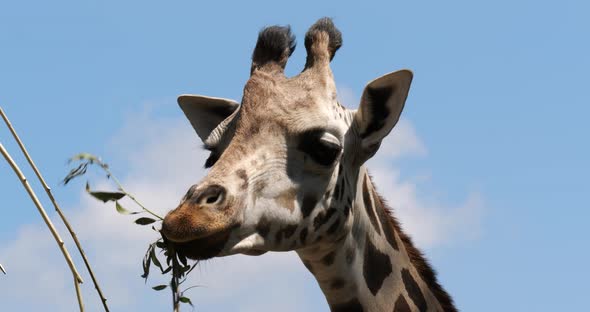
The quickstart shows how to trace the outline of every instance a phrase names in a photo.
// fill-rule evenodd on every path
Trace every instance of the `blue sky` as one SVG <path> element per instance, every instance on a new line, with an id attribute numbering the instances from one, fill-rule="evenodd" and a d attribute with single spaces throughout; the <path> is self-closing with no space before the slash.
<path id="1" fill-rule="evenodd" d="M 331 65 L 344 102 L 353 107 L 367 82 L 384 73 L 403 68 L 413 69 L 415 76 L 397 138 L 390 142 L 394 151 L 400 142 L 402 154 L 385 154 L 372 164 L 397 175 L 389 186 L 379 188 L 415 204 L 398 207 L 409 228 L 438 271 L 442 282 L 463 311 L 578 311 L 586 301 L 590 272 L 584 268 L 590 261 L 588 242 L 590 151 L 588 140 L 590 49 L 588 38 L 590 5 L 582 1 L 405 2 L 317 3 L 312 1 L 220 3 L 142 1 L 17 1 L 0 3 L 0 101 L 67 212 L 83 226 L 92 215 L 134 231 L 140 231 L 81 195 L 81 182 L 64 188 L 58 184 L 67 171 L 66 158 L 82 150 L 102 155 L 120 175 L 141 193 L 161 187 L 167 200 L 153 198 L 154 205 L 177 201 L 193 179 L 197 182 L 204 156 L 198 149 L 199 143 L 174 101 L 180 93 L 196 93 L 239 99 L 249 73 L 250 57 L 258 31 L 265 25 L 290 24 L 301 42 L 287 66 L 287 74 L 296 74 L 304 64 L 303 34 L 318 17 L 331 16 L 343 34 L 344 44 Z M 17 291 L 27 298 L 30 310 L 42 305 L 46 311 L 75 310 L 68 273 L 51 241 L 39 240 L 39 249 L 33 242 L 47 232 L 26 194 L 6 164 L 0 160 L 0 261 L 11 274 L 0 277 L 0 295 L 11 289 L 11 296 L 0 296 L 0 307 L 23 307 Z M 273 269 L 275 289 L 288 291 L 294 282 L 301 310 L 324 311 L 326 307 L 316 285 L 292 259 L 280 254 L 276 258 L 243 258 L 250 270 L 243 278 L 269 279 L 259 267 L 278 262 Z M 139 246 L 131 264 L 115 269 L 129 287 L 126 300 L 117 301 L 119 311 L 168 306 L 168 294 L 153 294 L 138 277 L 141 251 L 150 240 L 121 230 L 127 244 Z M 222 283 L 209 301 L 196 290 L 194 300 L 201 305 L 200 311 L 247 310 L 231 303 L 239 298 L 266 298 L 265 293 L 249 293 L 245 286 L 224 297 Z M 20 279 L 29 275 L 34 285 L 37 271 L 28 272 L 16 260 L 54 272 L 48 279 L 63 277 L 63 304 L 54 303 L 62 292 L 52 295 L 52 288 L 27 288 Z M 203 271 L 204 281 L 232 283 L 234 277 L 221 278 L 226 263 L 231 267 L 231 259 L 209 262 Z M 86 233 L 89 252 L 98 261 L 115 246 Z M 0 127 L 0 140 L 25 168 L 25 163 L 5 128 Z M 273 304 L 252 301 L 251 310 L 270 310 Z M 90 305 L 94 296 L 88 279 L 86 294 Z M 194 157 L 178 160 L 179 149 Z M 437 230 L 433 232 L 421 219 L 432 221 Z M 191 169 L 171 168 L 181 161 Z M 410 191 L 396 195 L 396 186 Z"/>

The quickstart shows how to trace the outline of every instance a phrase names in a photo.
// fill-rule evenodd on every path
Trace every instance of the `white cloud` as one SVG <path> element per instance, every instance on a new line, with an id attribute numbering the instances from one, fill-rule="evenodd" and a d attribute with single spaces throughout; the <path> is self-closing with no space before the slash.
<path id="1" fill-rule="evenodd" d="M 460 204 L 446 205 L 441 203 L 431 196 L 421 197 L 418 190 L 421 186 L 419 179 L 407 181 L 402 181 L 398 170 L 385 163 L 380 159 L 370 161 L 370 166 L 374 182 L 380 194 L 386 199 L 394 214 L 402 225 L 403 230 L 411 236 L 418 247 L 425 248 L 437 247 L 474 239 L 479 236 L 481 228 L 480 224 L 483 211 L 483 202 L 480 194 L 476 192 L 469 193 Z"/>
<path id="2" fill-rule="evenodd" d="M 188 284 L 204 285 L 191 291 L 190 295 L 200 311 L 327 311 L 327 305 L 316 282 L 294 253 L 270 253 L 259 257 L 235 256 L 204 262 L 194 271 Z M 200 148 L 199 140 L 186 120 L 156 118 L 148 111 L 128 119 L 125 126 L 108 145 L 117 152 L 111 164 L 116 173 L 127 167 L 127 174 L 120 176 L 127 189 L 156 211 L 162 214 L 176 205 L 190 185 L 197 183 L 204 174 L 202 167 L 206 155 Z M 157 236 L 147 228 L 141 229 L 132 224 L 133 217 L 120 216 L 113 209 L 90 198 L 81 191 L 79 205 L 66 210 L 85 247 L 113 311 L 132 311 L 137 310 L 164 311 L 169 309 L 169 294 L 165 291 L 157 293 L 148 286 L 162 283 L 158 278 L 150 279 L 147 287 L 140 278 L 141 270 L 140 262 L 147 245 Z M 395 207 L 397 216 L 421 246 L 435 246 L 477 232 L 481 200 L 474 194 L 456 208 L 439 205 L 432 197 L 427 201 L 418 198 L 418 183 L 401 179 L 392 161 L 404 156 L 426 155 L 426 149 L 408 121 L 402 120 L 395 131 L 383 145 L 378 157 L 371 163 L 379 189 Z M 9 271 L 8 275 L 0 277 L 0 291 L 3 309 L 27 311 L 76 311 L 76 303 L 70 274 L 59 252 L 42 223 L 23 225 L 15 240 L 0 243 L 0 258 Z M 89 311 L 101 311 L 100 304 L 82 263 L 78 260 L 78 267 L 85 277 L 84 296 Z M 77 259 L 75 247 L 68 239 L 66 244 Z M 107 188 L 105 181 L 93 185 L 94 189 Z M 132 208 L 132 203 L 125 202 L 126 208 Z M 66 233 L 60 225 L 61 232 L 65 239 Z"/>

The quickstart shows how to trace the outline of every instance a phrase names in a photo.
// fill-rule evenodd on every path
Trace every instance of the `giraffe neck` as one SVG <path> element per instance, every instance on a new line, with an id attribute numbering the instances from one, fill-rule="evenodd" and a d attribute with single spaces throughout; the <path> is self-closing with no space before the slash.
<path id="1" fill-rule="evenodd" d="M 299 250 L 298 253 L 304 263 L 317 280 L 333 312 L 340 311 L 354 312 L 385 311 L 456 311 L 451 300 L 438 284 L 432 270 L 399 227 L 396 220 L 392 218 L 375 190 L 368 174 L 363 165 L 356 176 L 356 191 L 352 196 L 352 229 L 335 242 L 327 243 L 310 250 Z"/>

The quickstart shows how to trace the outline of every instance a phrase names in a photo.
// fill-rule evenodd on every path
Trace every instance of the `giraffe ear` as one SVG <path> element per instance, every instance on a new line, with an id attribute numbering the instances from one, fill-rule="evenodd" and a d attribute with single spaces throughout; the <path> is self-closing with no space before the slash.
<path id="1" fill-rule="evenodd" d="M 228 117 L 239 107 L 238 103 L 232 100 L 198 95 L 185 95 L 178 96 L 178 104 L 203 142 L 205 142 L 213 130 L 224 120 Z"/>
<path id="2" fill-rule="evenodd" d="M 363 92 L 359 109 L 356 113 L 354 122 L 361 140 L 363 152 L 370 157 L 376 152 L 383 138 L 389 134 L 398 121 L 404 106 L 409 90 L 413 75 L 411 71 L 407 70 L 402 70 L 384 75 L 368 83 Z"/>

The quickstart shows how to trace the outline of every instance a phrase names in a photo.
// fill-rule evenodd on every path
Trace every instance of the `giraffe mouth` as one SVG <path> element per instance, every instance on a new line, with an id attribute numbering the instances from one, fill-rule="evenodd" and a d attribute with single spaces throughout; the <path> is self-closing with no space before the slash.
<path id="1" fill-rule="evenodd" d="M 212 258 L 220 254 L 229 238 L 232 228 L 222 231 L 203 237 L 185 242 L 175 242 L 174 245 L 176 250 L 188 258 L 195 260 L 204 260 Z"/>
<path id="2" fill-rule="evenodd" d="M 264 254 L 268 251 L 265 250 L 253 249 L 251 250 L 250 250 L 242 252 L 242 254 L 249 256 L 259 256 Z"/>

